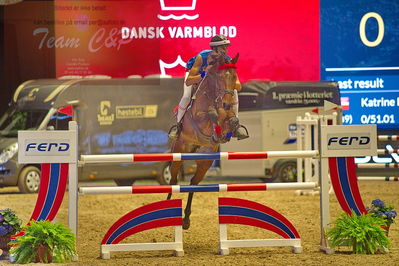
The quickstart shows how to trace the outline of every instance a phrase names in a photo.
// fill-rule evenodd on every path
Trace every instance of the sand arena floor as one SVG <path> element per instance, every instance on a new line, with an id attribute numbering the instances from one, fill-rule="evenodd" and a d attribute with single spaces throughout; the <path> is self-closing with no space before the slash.
<path id="1" fill-rule="evenodd" d="M 185 255 L 181 257 L 174 257 L 170 251 L 126 252 L 111 253 L 111 260 L 101 260 L 100 255 L 100 243 L 106 231 L 117 219 L 129 211 L 145 204 L 165 199 L 166 195 L 162 194 L 142 195 L 91 195 L 81 196 L 79 202 L 79 221 L 78 244 L 79 261 L 67 265 L 216 265 L 399 265 L 399 219 L 391 226 L 389 234 L 392 244 L 389 254 L 365 255 L 351 255 L 346 248 L 341 248 L 332 255 L 327 255 L 319 250 L 320 235 L 319 220 L 319 196 L 296 196 L 293 191 L 269 191 L 262 192 L 195 193 L 191 218 L 191 228 L 183 233 Z M 302 238 L 303 254 L 293 254 L 290 247 L 269 248 L 244 248 L 230 249 L 230 255 L 224 256 L 217 254 L 218 248 L 217 201 L 218 196 L 234 197 L 257 201 L 279 211 L 289 219 L 298 230 Z M 399 182 L 360 181 L 360 190 L 366 206 L 374 199 L 379 198 L 394 205 L 399 211 Z M 16 210 L 18 215 L 26 222 L 29 218 L 33 209 L 37 194 L 17 194 L 17 188 L 2 188 L 0 192 L 0 209 L 9 208 Z M 172 228 L 163 228 L 139 233 L 128 238 L 123 242 L 157 242 L 172 241 Z M 230 225 L 228 234 L 236 239 L 267 238 L 279 238 L 275 234 L 264 230 L 246 226 Z M 67 223 L 67 198 L 65 198 L 56 221 Z M 334 195 L 331 195 L 331 215 L 334 220 L 341 212 Z M 182 198 L 185 206 L 187 194 L 175 194 L 173 198 Z"/>

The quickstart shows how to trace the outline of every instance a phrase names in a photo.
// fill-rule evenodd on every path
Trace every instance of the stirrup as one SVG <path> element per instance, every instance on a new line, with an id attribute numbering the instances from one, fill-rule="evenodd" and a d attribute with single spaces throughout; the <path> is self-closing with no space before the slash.
<path id="1" fill-rule="evenodd" d="M 245 126 L 241 125 L 240 124 L 236 131 L 235 134 L 236 132 L 235 136 L 237 137 L 237 140 L 240 140 L 244 139 L 249 138 L 249 134 L 247 128 Z"/>

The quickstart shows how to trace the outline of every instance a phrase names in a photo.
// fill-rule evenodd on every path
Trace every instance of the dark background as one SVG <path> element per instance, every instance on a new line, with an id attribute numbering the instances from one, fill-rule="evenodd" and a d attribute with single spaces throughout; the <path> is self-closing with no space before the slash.
<path id="1" fill-rule="evenodd" d="M 47 78 L 55 78 L 55 48 L 48 48 L 45 46 L 39 50 L 39 38 L 33 38 L 33 29 L 38 27 L 34 24 L 43 19 L 50 21 L 54 20 L 54 1 L 34 1 L 24 0 L 23 2 L 11 5 L 0 6 L 0 60 L 1 64 L 0 75 L 0 114 L 5 112 L 16 88 L 23 82 L 30 79 Z M 50 24 L 45 26 L 50 29 L 49 35 L 54 35 L 54 24 Z"/>

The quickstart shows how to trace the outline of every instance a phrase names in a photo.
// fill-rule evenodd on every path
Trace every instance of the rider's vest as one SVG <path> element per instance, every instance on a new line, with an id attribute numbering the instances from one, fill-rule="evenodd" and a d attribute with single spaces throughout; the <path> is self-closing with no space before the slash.
<path id="1" fill-rule="evenodd" d="M 208 58 L 209 54 L 214 50 L 203 50 L 197 55 L 200 55 L 202 59 L 202 64 L 200 68 L 199 73 L 201 73 L 208 65 Z M 197 56 L 193 56 L 195 57 L 190 58 L 187 63 L 186 66 L 188 72 L 193 66 L 195 62 Z M 231 59 L 227 54 L 226 57 L 226 58 Z"/>

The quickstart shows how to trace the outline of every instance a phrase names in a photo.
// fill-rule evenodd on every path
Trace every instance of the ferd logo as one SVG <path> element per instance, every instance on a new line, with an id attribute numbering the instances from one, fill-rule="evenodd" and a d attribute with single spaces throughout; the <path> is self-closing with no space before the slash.
<path id="1" fill-rule="evenodd" d="M 44 130 L 39 131 L 29 130 L 22 130 L 18 131 L 18 163 L 22 164 L 43 163 L 69 163 L 76 164 L 78 159 L 77 146 L 77 125 L 76 121 L 69 121 L 69 130 L 52 130 L 48 131 Z"/>
<path id="2" fill-rule="evenodd" d="M 327 137 L 327 144 L 328 150 L 345 150 L 349 148 L 352 149 L 370 149 L 371 138 L 369 134 L 367 133 L 337 133 L 333 134 L 328 134 Z"/>
<path id="3" fill-rule="evenodd" d="M 44 141 L 43 139 L 39 140 L 34 140 L 30 139 L 25 142 L 24 152 L 26 156 L 65 156 L 70 154 L 70 148 L 71 150 L 70 144 L 68 140 L 56 139 Z"/>

